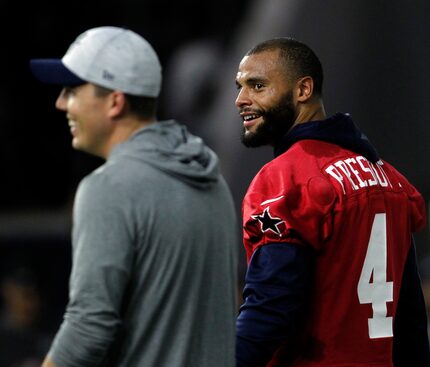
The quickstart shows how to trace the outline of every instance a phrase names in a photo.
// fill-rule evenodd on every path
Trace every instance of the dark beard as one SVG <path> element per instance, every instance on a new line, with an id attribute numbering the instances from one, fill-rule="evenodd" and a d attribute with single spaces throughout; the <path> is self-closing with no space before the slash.
<path id="1" fill-rule="evenodd" d="M 254 132 L 249 132 L 244 129 L 241 140 L 246 147 L 257 147 L 265 145 L 273 145 L 286 134 L 294 123 L 295 109 L 292 100 L 292 91 L 288 91 L 281 99 L 277 105 L 266 111 L 257 111 L 261 114 L 263 121 Z"/>

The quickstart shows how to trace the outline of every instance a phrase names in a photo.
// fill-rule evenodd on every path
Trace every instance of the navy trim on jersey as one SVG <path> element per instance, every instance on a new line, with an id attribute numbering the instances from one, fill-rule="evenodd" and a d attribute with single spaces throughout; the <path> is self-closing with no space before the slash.
<path id="1" fill-rule="evenodd" d="M 376 163 L 379 159 L 379 155 L 364 133 L 359 130 L 353 121 L 350 115 L 345 113 L 337 113 L 332 116 L 324 120 L 316 121 L 312 121 L 302 124 L 298 124 L 289 132 L 275 145 L 274 154 L 278 156 L 286 151 L 295 143 L 301 140 L 308 139 L 320 140 L 335 144 L 346 149 L 351 150 L 366 157 L 370 161 Z"/>
<path id="2" fill-rule="evenodd" d="M 252 256 L 245 277 L 245 285 L 243 293 L 244 302 L 240 309 L 236 324 L 237 328 L 236 353 L 237 367 L 264 367 L 271 359 L 274 352 L 284 343 L 294 343 L 298 341 L 298 335 L 303 328 L 303 320 L 307 307 L 312 275 L 314 252 L 312 248 L 288 243 L 277 243 L 263 246 L 257 249 Z"/>
<path id="3" fill-rule="evenodd" d="M 399 302 L 397 308 L 396 316 L 394 321 L 393 360 L 395 367 L 406 367 L 410 366 L 419 367 L 430 367 L 430 355 L 428 334 L 427 327 L 427 318 L 424 298 L 421 286 L 421 282 L 417 267 L 416 254 L 414 242 L 412 242 L 411 248 L 406 261 L 400 292 Z"/>

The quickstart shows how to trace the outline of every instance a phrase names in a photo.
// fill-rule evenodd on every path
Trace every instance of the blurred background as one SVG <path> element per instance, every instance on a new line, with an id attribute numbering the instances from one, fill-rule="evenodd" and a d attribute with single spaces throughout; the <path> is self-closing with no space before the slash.
<path id="1" fill-rule="evenodd" d="M 232 190 L 239 216 L 242 198 L 252 178 L 262 165 L 272 158 L 271 148 L 246 149 L 240 144 L 241 123 L 234 104 L 236 89 L 234 80 L 238 64 L 244 53 L 257 42 L 276 36 L 292 36 L 308 44 L 320 56 L 325 72 L 324 94 L 326 113 L 348 112 L 376 146 L 381 156 L 398 168 L 421 192 L 428 203 L 430 195 L 430 120 L 428 116 L 430 75 L 430 2 L 423 0 L 408 2 L 397 0 L 351 0 L 347 1 L 287 0 L 221 0 L 210 2 L 194 0 L 169 1 L 165 0 L 114 0 L 74 1 L 61 6 L 43 1 L 26 4 L 8 0 L 2 0 L 2 41 L 0 105 L 1 142 L 0 225 L 0 365 L 6 367 L 37 366 L 59 324 L 67 298 L 68 277 L 70 270 L 70 239 L 71 207 L 77 184 L 84 176 L 102 163 L 100 159 L 72 150 L 69 130 L 64 114 L 55 110 L 54 105 L 59 89 L 39 83 L 30 74 L 28 63 L 30 58 L 61 57 L 78 34 L 89 28 L 105 25 L 125 26 L 143 35 L 158 51 L 164 70 L 164 83 L 159 106 L 159 119 L 175 118 L 187 125 L 191 131 L 203 137 L 220 156 L 222 170 Z M 417 235 L 417 254 L 425 287 L 430 288 L 429 234 L 427 229 Z M 241 284 L 245 268 L 243 248 L 238 244 L 241 260 L 238 271 Z"/>

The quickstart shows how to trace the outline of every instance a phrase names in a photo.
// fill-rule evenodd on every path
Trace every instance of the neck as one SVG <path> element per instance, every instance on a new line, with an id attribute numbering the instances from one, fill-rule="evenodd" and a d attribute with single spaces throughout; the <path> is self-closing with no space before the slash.
<path id="1" fill-rule="evenodd" d="M 320 101 L 319 101 L 309 106 L 306 106 L 298 111 L 298 113 L 292 128 L 297 125 L 300 124 L 312 121 L 316 121 L 326 119 L 326 115 L 324 106 L 322 102 Z"/>
<path id="2" fill-rule="evenodd" d="M 130 119 L 119 121 L 115 128 L 107 145 L 102 155 L 102 158 L 107 159 L 107 158 L 114 147 L 119 144 L 126 141 L 138 130 L 155 122 L 155 119 L 142 120 Z"/>

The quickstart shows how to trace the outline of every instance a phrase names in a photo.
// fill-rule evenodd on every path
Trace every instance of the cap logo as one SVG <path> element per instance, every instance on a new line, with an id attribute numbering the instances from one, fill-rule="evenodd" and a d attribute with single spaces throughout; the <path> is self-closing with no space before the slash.
<path id="1" fill-rule="evenodd" d="M 109 80 L 111 81 L 115 79 L 115 76 L 109 72 L 105 70 L 103 70 L 102 77 L 104 79 Z"/>

